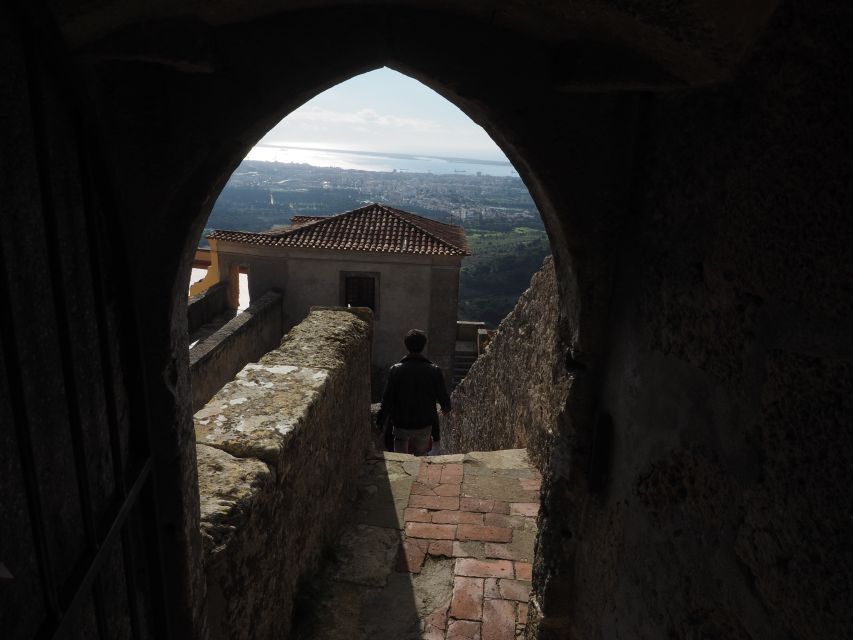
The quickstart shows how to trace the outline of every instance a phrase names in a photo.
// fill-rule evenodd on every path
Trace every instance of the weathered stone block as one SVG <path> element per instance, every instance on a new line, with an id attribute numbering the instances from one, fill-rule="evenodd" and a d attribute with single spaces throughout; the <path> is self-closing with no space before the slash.
<path id="1" fill-rule="evenodd" d="M 274 476 L 267 465 L 256 459 L 235 457 L 224 451 L 198 443 L 196 450 L 198 459 L 201 524 L 205 553 L 209 555 L 226 546 L 236 531 L 245 524 L 255 499 L 274 482 Z"/>
<path id="2" fill-rule="evenodd" d="M 275 349 L 280 344 L 284 328 L 282 316 L 282 294 L 270 290 L 247 309 L 233 318 L 214 333 L 194 346 L 189 352 L 193 410 L 201 410 L 215 393 L 234 377 L 246 363 L 256 361 L 271 349 Z"/>
<path id="3" fill-rule="evenodd" d="M 199 475 L 211 637 L 234 639 L 286 638 L 290 628 L 293 600 L 299 580 L 315 567 L 321 548 L 334 537 L 344 505 L 351 499 L 358 470 L 370 438 L 369 403 L 371 324 L 354 314 L 341 310 L 315 310 L 283 340 L 282 346 L 246 367 L 195 416 L 199 463 Z"/>
<path id="4" fill-rule="evenodd" d="M 449 452 L 485 451 L 525 448 L 540 471 L 545 469 L 554 435 L 558 416 L 565 406 L 571 379 L 567 374 L 563 362 L 565 346 L 561 344 L 558 331 L 557 283 L 552 258 L 547 258 L 541 270 L 534 275 L 530 287 L 520 298 L 515 308 L 502 322 L 486 353 L 480 356 L 452 395 L 453 411 L 442 419 L 442 446 Z M 523 380 L 519 378 L 518 371 L 526 372 Z"/>

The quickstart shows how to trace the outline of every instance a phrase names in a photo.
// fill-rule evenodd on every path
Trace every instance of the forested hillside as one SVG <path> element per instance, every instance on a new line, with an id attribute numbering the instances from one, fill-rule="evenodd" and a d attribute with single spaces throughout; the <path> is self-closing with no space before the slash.
<path id="1" fill-rule="evenodd" d="M 458 314 L 459 320 L 482 320 L 494 327 L 511 311 L 523 291 L 529 286 L 531 277 L 542 265 L 545 256 L 550 255 L 550 248 L 546 233 L 541 228 L 515 227 L 505 229 L 465 228 L 473 255 L 465 259 L 461 273 Z"/>

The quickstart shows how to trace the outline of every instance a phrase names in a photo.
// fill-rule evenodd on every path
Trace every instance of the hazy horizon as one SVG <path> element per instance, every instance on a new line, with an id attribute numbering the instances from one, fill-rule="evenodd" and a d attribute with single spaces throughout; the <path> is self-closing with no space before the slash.
<path id="1" fill-rule="evenodd" d="M 352 78 L 325 91 L 292 112 L 270 130 L 245 157 L 250 160 L 261 160 L 271 157 L 267 149 L 283 147 L 298 150 L 417 155 L 510 162 L 485 131 L 456 106 L 422 83 L 390 69 L 382 68 Z"/>

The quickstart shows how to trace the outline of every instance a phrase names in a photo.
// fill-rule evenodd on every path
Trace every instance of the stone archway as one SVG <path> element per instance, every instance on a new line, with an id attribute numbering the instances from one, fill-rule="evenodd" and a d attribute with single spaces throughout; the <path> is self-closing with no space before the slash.
<path id="1" fill-rule="evenodd" d="M 171 308 L 171 317 L 149 324 L 147 335 L 151 379 L 163 379 L 163 370 L 172 378 L 158 400 L 162 421 L 172 421 L 181 451 L 192 450 L 185 349 L 182 343 L 186 281 L 195 242 L 219 190 L 248 148 L 280 118 L 323 89 L 364 70 L 386 65 L 424 82 L 480 123 L 509 156 L 536 200 L 549 233 L 561 283 L 564 350 L 595 372 L 600 362 L 609 283 L 608 244 L 625 215 L 633 158 L 631 151 L 640 102 L 632 92 L 582 97 L 563 91 L 549 80 L 548 47 L 527 36 L 481 23 L 432 12 L 341 11 L 325 11 L 321 19 L 311 12 L 207 29 L 191 25 L 213 47 L 206 57 L 182 62 L 125 60 L 107 44 L 95 69 L 103 101 L 105 137 L 124 141 L 115 147 L 117 180 L 132 197 L 122 203 L 147 231 L 127 234 L 131 246 L 146 238 L 138 254 L 148 253 L 149 270 L 135 285 L 147 307 Z M 575 404 L 575 416 L 589 414 L 593 392 L 586 391 Z M 419 25 L 410 37 L 402 37 L 407 25 Z M 180 456 L 187 468 L 194 461 L 184 452 Z M 246 72 L 263 61 L 262 71 Z M 192 471 L 185 467 L 183 478 L 192 479 Z M 436 33 L 445 46 L 436 49 Z M 157 45 L 168 51 L 169 39 Z M 595 386 L 595 373 L 585 379 Z"/>
<path id="2" fill-rule="evenodd" d="M 545 217 L 561 276 L 561 304 L 571 369 L 582 371 L 568 420 L 573 437 L 564 442 L 568 463 L 546 490 L 547 526 L 540 547 L 549 564 L 536 573 L 548 586 L 556 636 L 687 634 L 698 629 L 725 636 L 836 637 L 849 627 L 849 614 L 824 604 L 843 601 L 851 574 L 849 554 L 832 534 L 847 525 L 838 514 L 849 479 L 849 440 L 841 426 L 849 416 L 849 248 L 844 244 L 850 185 L 843 173 L 849 129 L 849 15 L 841 3 L 813 11 L 794 0 L 723 12 L 715 1 L 683 7 L 618 3 L 504 2 L 413 2 L 393 8 L 308 0 L 297 10 L 270 0 L 200 6 L 191 2 L 136 3 L 117 0 L 84 7 L 51 5 L 74 59 L 73 80 L 89 116 L 86 145 L 108 149 L 101 182 L 115 193 L 113 245 L 124 247 L 134 262 L 127 274 L 106 274 L 139 319 L 141 364 L 131 379 L 145 391 L 147 414 L 159 437 L 153 452 L 158 483 L 159 536 L 178 560 L 173 572 L 184 596 L 174 601 L 175 629 L 204 628 L 196 577 L 198 555 L 194 497 L 175 490 L 194 483 L 182 308 L 190 251 L 212 199 L 244 151 L 282 115 L 332 83 L 385 63 L 434 87 L 486 127 L 519 168 Z M 614 446 L 599 457 L 612 460 L 610 481 L 592 492 L 584 468 L 596 464 L 595 424 L 613 426 Z M 58 46 L 58 34 L 38 32 L 33 41 Z M 674 586 L 670 593 L 657 590 L 657 577 Z"/>
<path id="3" fill-rule="evenodd" d="M 555 498 L 563 492 L 585 501 L 585 464 L 594 441 L 594 410 L 607 350 L 606 324 L 614 265 L 637 184 L 637 126 L 643 122 L 644 100 L 638 89 L 659 89 L 716 80 L 723 72 L 667 36 L 597 18 L 576 24 L 577 38 L 568 46 L 540 23 L 533 26 L 518 21 L 418 8 L 324 8 L 253 18 L 251 6 L 243 18 L 211 25 L 199 19 L 171 18 L 134 25 L 88 46 L 85 53 L 93 60 L 104 137 L 122 141 L 115 148 L 115 181 L 123 187 L 125 216 L 138 221 L 144 232 L 128 231 L 128 244 L 139 253 L 149 252 L 149 271 L 133 275 L 140 305 L 172 311 L 149 321 L 146 337 L 149 380 L 167 380 L 152 392 L 157 420 L 176 425 L 174 435 L 183 479 L 192 479 L 191 436 L 183 330 L 184 287 L 192 249 L 218 191 L 248 148 L 285 114 L 325 88 L 363 71 L 385 65 L 417 78 L 450 100 L 486 129 L 514 163 L 540 208 L 554 252 L 561 292 L 561 334 L 568 361 L 585 372 L 573 390 L 572 407 L 565 426 L 571 423 L 573 448 L 563 460 Z M 554 532 L 546 532 L 544 552 L 564 555 L 555 565 L 558 574 L 571 566 L 571 557 L 559 549 L 546 550 Z M 193 518 L 187 514 L 186 536 L 192 537 Z M 576 74 L 565 76 L 567 62 Z"/>

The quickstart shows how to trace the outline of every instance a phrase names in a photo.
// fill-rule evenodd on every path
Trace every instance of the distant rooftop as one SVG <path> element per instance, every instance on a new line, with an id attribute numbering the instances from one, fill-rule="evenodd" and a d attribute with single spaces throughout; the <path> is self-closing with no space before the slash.
<path id="1" fill-rule="evenodd" d="M 464 256 L 470 253 L 464 230 L 459 226 L 444 223 L 380 204 L 372 203 L 354 210 L 331 216 L 294 216 L 290 227 L 259 233 L 225 230 L 216 230 L 206 237 L 211 239 L 267 246 L 428 255 Z"/>

